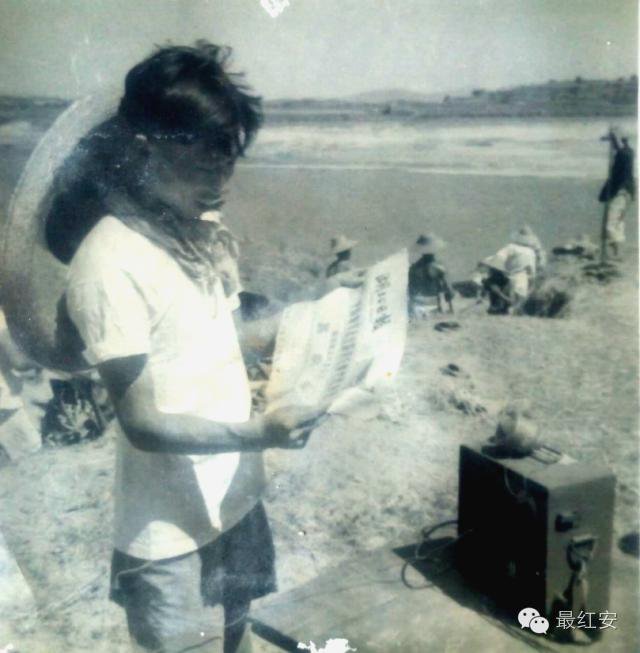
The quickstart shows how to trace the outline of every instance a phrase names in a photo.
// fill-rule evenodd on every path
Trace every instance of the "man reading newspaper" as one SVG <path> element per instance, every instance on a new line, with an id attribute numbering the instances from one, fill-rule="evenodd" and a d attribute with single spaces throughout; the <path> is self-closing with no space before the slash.
<path id="1" fill-rule="evenodd" d="M 311 429 L 321 412 L 302 407 L 283 407 L 264 416 L 250 417 L 251 396 L 230 305 L 211 254 L 215 229 L 199 216 L 220 206 L 221 191 L 261 123 L 260 103 L 225 66 L 227 50 L 202 42 L 193 47 L 163 47 L 129 71 L 117 115 L 87 134 L 59 172 L 47 228 L 50 250 L 69 266 L 66 301 L 70 317 L 80 333 L 88 361 L 97 367 L 115 406 L 119 426 L 115 491 L 115 546 L 112 559 L 111 597 L 125 609 L 133 646 L 155 651 L 212 650 L 226 652 L 248 650 L 247 614 L 252 600 L 275 590 L 274 552 L 270 529 L 260 500 L 265 481 L 261 451 L 289 445 L 290 433 L 300 428 Z M 198 620 L 206 605 L 224 608 L 224 629 Z"/>
<path id="2" fill-rule="evenodd" d="M 311 431 L 329 403 L 350 383 L 369 374 L 372 357 L 391 321 L 390 276 L 383 271 L 371 278 L 367 299 L 358 299 L 364 291 L 340 289 L 326 299 L 331 311 L 346 300 L 348 324 L 328 326 L 339 347 L 330 355 L 325 385 L 300 402 L 294 395 L 272 404 L 265 415 L 251 417 L 251 396 L 238 335 L 256 347 L 273 337 L 273 330 L 256 321 L 252 333 L 237 333 L 230 301 L 216 268 L 216 229 L 201 215 L 220 207 L 222 189 L 261 124 L 261 103 L 225 66 L 228 50 L 202 42 L 193 47 L 164 47 L 129 71 L 117 114 L 88 133 L 55 176 L 53 205 L 47 219 L 48 246 L 68 266 L 67 310 L 83 341 L 87 361 L 96 366 L 115 406 L 119 426 L 115 491 L 115 540 L 111 570 L 111 597 L 124 608 L 134 647 L 156 651 L 246 651 L 249 647 L 247 617 L 251 601 L 275 590 L 274 549 L 269 526 L 260 500 L 265 483 L 262 452 L 269 448 L 291 446 L 292 435 Z M 223 607 L 224 627 L 206 621 L 206 605 Z M 292 356 L 284 335 L 276 360 Z M 391 374 L 398 356 L 388 356 L 387 372 Z M 362 329 L 364 316 L 372 328 Z"/>

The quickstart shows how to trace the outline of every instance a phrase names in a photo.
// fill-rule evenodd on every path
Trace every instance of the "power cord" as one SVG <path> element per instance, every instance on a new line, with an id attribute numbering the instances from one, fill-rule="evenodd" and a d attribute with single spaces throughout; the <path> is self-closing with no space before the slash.
<path id="1" fill-rule="evenodd" d="M 404 585 L 412 590 L 425 589 L 435 586 L 435 583 L 428 583 L 421 585 L 414 585 L 409 582 L 407 578 L 407 570 L 417 562 L 424 562 L 435 558 L 434 554 L 447 549 L 455 545 L 464 537 L 471 533 L 471 530 L 461 534 L 452 540 L 432 550 L 428 553 L 423 553 L 423 548 L 429 541 L 433 533 L 447 526 L 453 525 L 458 523 L 458 519 L 454 519 L 444 521 L 432 526 L 424 527 L 421 531 L 421 541 L 416 545 L 413 556 L 404 562 L 401 572 L 401 579 Z M 454 566 L 450 564 L 445 567 L 433 573 L 432 576 L 439 576 L 451 570 Z"/>

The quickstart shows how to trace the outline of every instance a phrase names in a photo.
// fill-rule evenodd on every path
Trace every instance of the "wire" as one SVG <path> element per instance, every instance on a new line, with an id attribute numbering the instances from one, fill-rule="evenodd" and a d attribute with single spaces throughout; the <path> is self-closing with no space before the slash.
<path id="1" fill-rule="evenodd" d="M 434 532 L 445 526 L 456 524 L 458 523 L 458 519 L 453 519 L 444 521 L 430 527 L 424 527 L 421 531 L 421 535 L 424 540 L 428 539 L 431 535 Z"/>
<path id="2" fill-rule="evenodd" d="M 445 550 L 456 544 L 471 531 L 469 531 L 457 536 L 454 540 L 446 543 L 434 549 L 427 554 L 422 553 L 422 549 L 428 542 L 432 534 L 436 531 L 444 527 L 458 523 L 458 519 L 454 519 L 441 522 L 433 526 L 428 527 L 424 527 L 421 531 L 422 540 L 416 545 L 413 556 L 404 562 L 401 572 L 401 579 L 404 585 L 410 589 L 426 589 L 435 586 L 435 583 L 427 583 L 423 585 L 414 585 L 409 582 L 407 578 L 407 574 L 408 568 L 418 562 L 428 561 L 433 558 L 435 553 Z M 439 576 L 451 570 L 454 566 L 450 564 L 438 571 L 432 573 L 432 576 Z"/>
<path id="3" fill-rule="evenodd" d="M 522 488 L 517 492 L 513 490 L 510 483 L 508 475 L 508 469 L 505 467 L 503 467 L 503 475 L 504 483 L 505 487 L 510 494 L 519 501 L 522 501 L 527 498 L 527 480 L 524 476 L 523 479 Z"/>
<path id="4" fill-rule="evenodd" d="M 532 516 L 534 519 L 537 517 L 538 511 L 537 505 L 534 496 L 529 492 L 528 481 L 526 477 L 523 477 L 521 489 L 517 492 L 513 489 L 510 483 L 508 470 L 505 466 L 503 469 L 503 478 L 505 487 L 508 493 L 513 497 L 514 497 L 518 504 L 528 506 Z M 513 472 L 514 476 L 518 474 Z"/>

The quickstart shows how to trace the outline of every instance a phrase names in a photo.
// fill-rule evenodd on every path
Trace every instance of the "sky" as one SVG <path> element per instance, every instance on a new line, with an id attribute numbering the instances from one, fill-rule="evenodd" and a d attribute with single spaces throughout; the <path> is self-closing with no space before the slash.
<path id="1" fill-rule="evenodd" d="M 557 79 L 588 78 L 615 78 L 637 73 L 637 0 L 292 0 L 277 18 L 270 17 L 258 0 L 0 0 L 0 94 L 56 96 L 70 98 L 83 96 L 104 85 L 121 84 L 127 70 L 160 43 L 189 43 L 200 37 L 234 47 L 235 68 L 246 71 L 251 85 L 265 98 L 300 97 L 341 97 L 377 89 L 401 88 L 428 94 L 441 94 L 477 88 L 493 89 Z"/>

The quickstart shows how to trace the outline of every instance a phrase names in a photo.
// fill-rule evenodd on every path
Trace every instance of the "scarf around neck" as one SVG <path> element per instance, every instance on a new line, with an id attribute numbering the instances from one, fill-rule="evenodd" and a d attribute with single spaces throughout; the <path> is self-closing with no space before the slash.
<path id="1" fill-rule="evenodd" d="M 196 219 L 190 220 L 181 218 L 167 206 L 161 206 L 154 210 L 135 203 L 122 192 L 112 192 L 107 199 L 107 205 L 110 212 L 124 224 L 147 239 L 170 255 L 178 264 L 186 275 L 206 294 L 212 294 L 216 281 L 220 278 L 216 268 L 218 238 L 214 226 L 210 223 Z"/>

